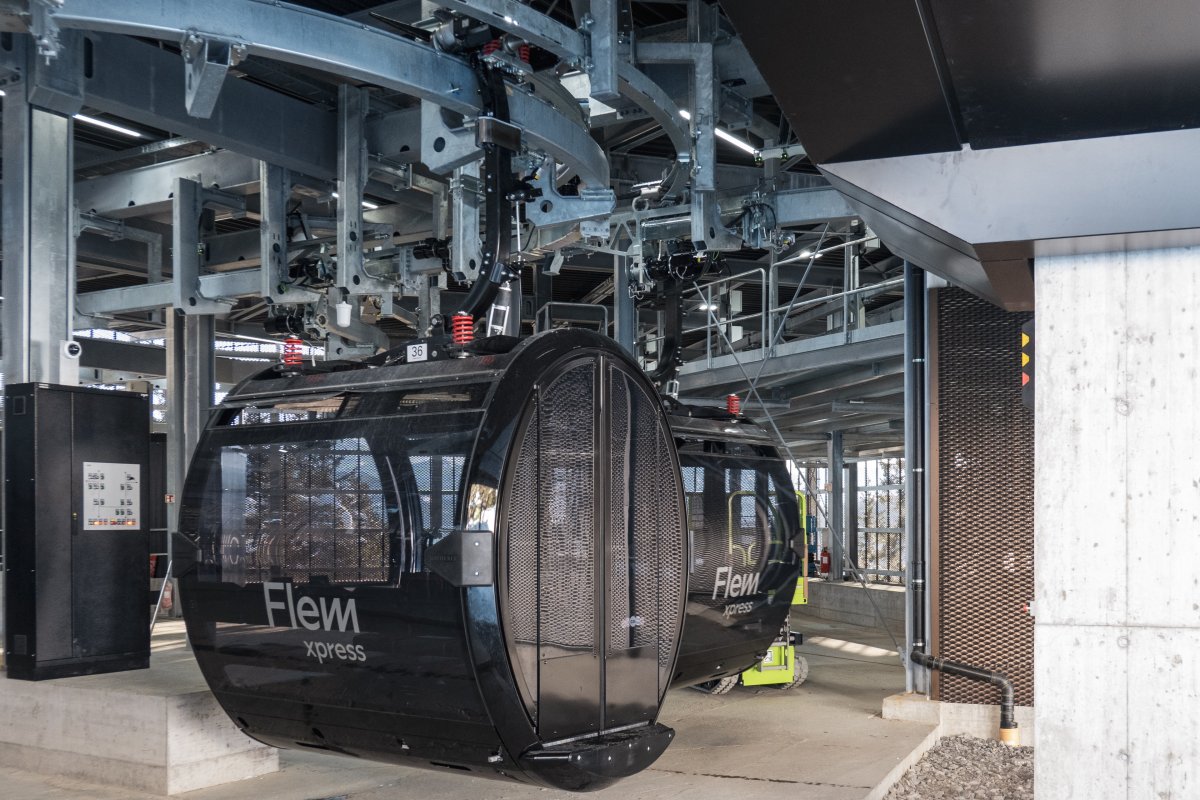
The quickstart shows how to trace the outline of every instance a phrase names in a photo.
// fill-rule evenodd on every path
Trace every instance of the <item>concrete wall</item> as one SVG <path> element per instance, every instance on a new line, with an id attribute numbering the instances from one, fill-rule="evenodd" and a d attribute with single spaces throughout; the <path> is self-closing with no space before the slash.
<path id="1" fill-rule="evenodd" d="M 904 630 L 904 592 L 902 587 L 873 586 L 869 584 L 867 589 L 857 582 L 827 582 L 820 580 L 810 580 L 808 586 L 808 602 L 806 613 L 827 620 L 869 627 L 881 627 L 885 624 L 900 639 Z"/>
<path id="2" fill-rule="evenodd" d="M 1200 377 L 1200 248 L 1179 248 L 1154 251 L 1042 257 L 1036 261 L 1036 678 L 1036 794 L 1054 800 L 1125 798 L 1175 800 L 1200 797 Z"/>

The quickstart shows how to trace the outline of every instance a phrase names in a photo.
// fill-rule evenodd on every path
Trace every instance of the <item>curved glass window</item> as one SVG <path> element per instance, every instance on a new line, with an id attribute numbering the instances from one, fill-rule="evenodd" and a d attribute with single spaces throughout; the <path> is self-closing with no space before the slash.
<path id="1" fill-rule="evenodd" d="M 427 390 L 415 401 L 412 393 L 393 392 L 244 408 L 231 413 L 225 424 L 211 429 L 199 447 L 189 475 L 188 519 L 181 519 L 181 531 L 196 538 L 201 549 L 200 578 L 240 584 L 287 580 L 295 584 L 395 584 L 403 573 L 422 571 L 424 550 L 458 527 L 466 464 L 478 431 L 481 411 L 453 409 L 455 405 L 477 408 L 483 396 L 476 392 L 443 392 L 430 401 Z M 437 406 L 447 409 L 439 413 L 425 410 Z"/>
<path id="2" fill-rule="evenodd" d="M 718 581 L 717 570 L 742 571 L 759 571 L 789 558 L 787 549 L 792 537 L 799 529 L 798 503 L 782 460 L 762 455 L 757 448 L 742 444 L 709 442 L 680 446 L 680 456 L 691 541 L 691 594 L 709 594 Z"/>

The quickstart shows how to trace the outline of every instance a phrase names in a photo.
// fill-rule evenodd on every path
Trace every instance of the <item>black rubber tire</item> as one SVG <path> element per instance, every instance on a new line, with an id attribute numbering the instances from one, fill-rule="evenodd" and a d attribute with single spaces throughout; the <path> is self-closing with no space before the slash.
<path id="1" fill-rule="evenodd" d="M 732 690 L 738 683 L 740 679 L 738 675 L 734 675 L 723 678 L 694 685 L 693 688 L 704 693 L 714 695 L 720 695 L 725 694 Z"/>
<path id="2" fill-rule="evenodd" d="M 793 680 L 787 683 L 779 685 L 781 689 L 786 690 L 791 689 L 804 683 L 809 675 L 809 665 L 807 661 L 803 656 L 796 654 L 794 659 L 793 670 Z"/>

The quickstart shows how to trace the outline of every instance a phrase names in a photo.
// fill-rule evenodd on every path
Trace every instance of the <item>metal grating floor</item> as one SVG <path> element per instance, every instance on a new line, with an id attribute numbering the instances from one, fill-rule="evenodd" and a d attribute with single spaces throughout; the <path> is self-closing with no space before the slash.
<path id="1" fill-rule="evenodd" d="M 1022 406 L 1020 376 L 1020 327 L 1032 314 L 1006 312 L 957 288 L 937 292 L 936 401 L 938 493 L 934 588 L 937 606 L 935 628 L 937 655 L 1005 673 L 1014 681 L 1017 704 L 1032 705 L 1034 697 L 1033 674 L 1034 620 L 1022 607 L 1034 594 L 1034 420 L 1032 411 Z M 995 704 L 999 699 L 995 687 L 938 674 L 936 699 L 950 702 Z"/>

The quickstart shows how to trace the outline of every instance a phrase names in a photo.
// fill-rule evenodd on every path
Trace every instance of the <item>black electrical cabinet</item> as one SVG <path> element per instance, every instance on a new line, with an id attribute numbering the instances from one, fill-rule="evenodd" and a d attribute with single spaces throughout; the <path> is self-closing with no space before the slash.
<path id="1" fill-rule="evenodd" d="M 143 394 L 43 384 L 18 384 L 7 387 L 5 417 L 6 652 L 9 678 L 38 680 L 148 667 L 149 658 L 147 479 L 149 468 L 149 399 Z"/>

